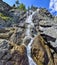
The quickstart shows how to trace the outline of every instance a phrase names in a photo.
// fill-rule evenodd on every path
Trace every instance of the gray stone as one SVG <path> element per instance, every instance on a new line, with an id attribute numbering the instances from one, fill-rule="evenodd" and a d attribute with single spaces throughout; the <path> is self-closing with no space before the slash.
<path id="1" fill-rule="evenodd" d="M 4 65 L 1 61 L 0 64 L 0 65 Z"/>
<path id="2" fill-rule="evenodd" d="M 5 64 L 8 65 L 13 65 L 13 63 L 9 61 Z"/>
<path id="3" fill-rule="evenodd" d="M 0 61 L 5 54 L 5 52 L 0 51 Z"/>
<path id="4" fill-rule="evenodd" d="M 1 0 L 0 1 L 0 11 L 7 11 L 11 9 L 11 7 L 6 3 Z"/>
<path id="5" fill-rule="evenodd" d="M 26 37 L 23 39 L 23 43 L 27 46 L 31 40 L 31 38 L 30 37 Z"/>
<path id="6" fill-rule="evenodd" d="M 0 49 L 9 49 L 10 45 L 8 44 L 9 42 L 8 41 L 4 39 L 5 40 L 1 39 L 0 40 Z"/>
<path id="7" fill-rule="evenodd" d="M 4 56 L 3 59 L 4 60 L 8 60 L 12 58 L 12 55 L 10 53 L 6 53 L 8 54 Z"/>
<path id="8" fill-rule="evenodd" d="M 19 29 L 11 36 L 10 41 L 16 44 L 18 44 L 22 43 L 22 41 L 25 35 L 24 33 L 24 29 L 23 31 L 21 28 Z"/>

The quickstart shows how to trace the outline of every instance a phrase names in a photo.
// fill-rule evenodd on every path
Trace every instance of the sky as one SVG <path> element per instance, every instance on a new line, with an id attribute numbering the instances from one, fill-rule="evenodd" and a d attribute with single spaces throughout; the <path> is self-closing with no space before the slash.
<path id="1" fill-rule="evenodd" d="M 57 11 L 57 0 L 50 0 L 50 3 L 49 8 L 52 9 L 52 13 L 54 11 Z"/>
<path id="2" fill-rule="evenodd" d="M 50 0 L 49 7 L 51 13 L 57 16 L 57 0 Z"/>
<path id="3" fill-rule="evenodd" d="M 56 13 L 57 15 L 57 0 L 19 0 L 20 3 L 25 3 L 23 4 L 27 7 L 33 5 L 37 7 L 40 7 L 48 9 L 51 13 Z M 2 0 L 4 1 L 8 3 L 8 4 L 12 6 L 15 2 L 17 0 Z"/>
<path id="4" fill-rule="evenodd" d="M 33 5 L 38 7 L 42 7 L 47 8 L 49 7 L 49 4 L 50 0 L 19 0 L 20 3 L 24 3 L 26 6 L 27 7 Z M 2 0 L 4 1 L 11 5 L 12 6 L 15 2 L 17 0 Z"/>

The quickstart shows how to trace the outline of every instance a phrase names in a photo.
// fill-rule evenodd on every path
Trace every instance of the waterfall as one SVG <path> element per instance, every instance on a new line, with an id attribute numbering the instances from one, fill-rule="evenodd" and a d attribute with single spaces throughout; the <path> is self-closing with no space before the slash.
<path id="1" fill-rule="evenodd" d="M 29 62 L 29 65 L 36 65 L 36 64 L 32 58 L 31 55 L 31 46 L 34 39 L 31 35 L 31 27 L 34 27 L 34 23 L 32 21 L 32 17 L 35 12 L 32 12 L 34 13 L 27 17 L 27 18 L 25 22 L 26 23 L 27 23 L 26 33 L 24 34 L 26 34 L 25 38 L 28 37 L 31 39 L 31 40 L 27 46 L 26 45 L 27 50 L 27 54 Z"/>
<path id="2" fill-rule="evenodd" d="M 29 65 L 36 65 L 36 64 L 32 58 L 31 57 L 31 45 L 33 41 L 33 37 L 27 47 L 27 54 L 29 62 Z"/>

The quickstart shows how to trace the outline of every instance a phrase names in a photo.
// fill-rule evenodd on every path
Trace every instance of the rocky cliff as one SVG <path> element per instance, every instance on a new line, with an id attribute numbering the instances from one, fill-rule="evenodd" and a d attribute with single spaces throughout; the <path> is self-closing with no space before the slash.
<path id="1" fill-rule="evenodd" d="M 49 11 L 43 8 L 37 8 L 39 9 L 32 11 L 34 10 L 29 10 L 29 13 L 28 11 L 24 12 L 26 11 L 21 11 L 16 8 L 12 8 L 7 4 L 1 0 L 0 1 L 0 7 L 1 5 L 0 10 L 0 65 L 57 65 L 57 17 L 50 14 Z"/>
<path id="2" fill-rule="evenodd" d="M 6 11 L 10 10 L 11 7 L 6 3 L 1 0 L 0 1 L 0 11 Z"/>

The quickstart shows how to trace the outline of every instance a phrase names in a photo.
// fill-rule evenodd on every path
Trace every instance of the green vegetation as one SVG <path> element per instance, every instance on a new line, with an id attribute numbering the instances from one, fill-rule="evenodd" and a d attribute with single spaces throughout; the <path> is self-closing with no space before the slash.
<path id="1" fill-rule="evenodd" d="M 16 0 L 16 4 L 18 8 L 19 5 L 19 0 Z"/>
<path id="2" fill-rule="evenodd" d="M 19 0 L 16 0 L 15 4 L 13 4 L 13 8 L 15 9 L 19 9 L 21 11 L 26 11 L 26 8 L 24 4 L 19 2 Z"/>
<path id="3" fill-rule="evenodd" d="M 14 3 L 13 8 L 13 9 L 17 9 L 21 11 L 26 11 L 26 8 L 24 4 L 22 3 L 21 3 L 16 7 Z"/>
<path id="4" fill-rule="evenodd" d="M 31 7 L 32 8 L 30 9 L 35 11 L 35 10 L 38 8 L 32 5 Z"/>
<path id="5" fill-rule="evenodd" d="M 20 4 L 19 8 L 21 9 L 19 10 L 25 10 L 26 9 L 24 4 Z"/>
<path id="6" fill-rule="evenodd" d="M 6 21 L 9 20 L 13 19 L 12 18 L 5 15 L 2 14 L 4 13 L 0 13 L 0 18 L 1 18 Z"/>
<path id="7" fill-rule="evenodd" d="M 16 8 L 18 9 L 22 11 L 22 10 L 26 11 L 26 8 L 24 4 L 22 3 Z"/>

